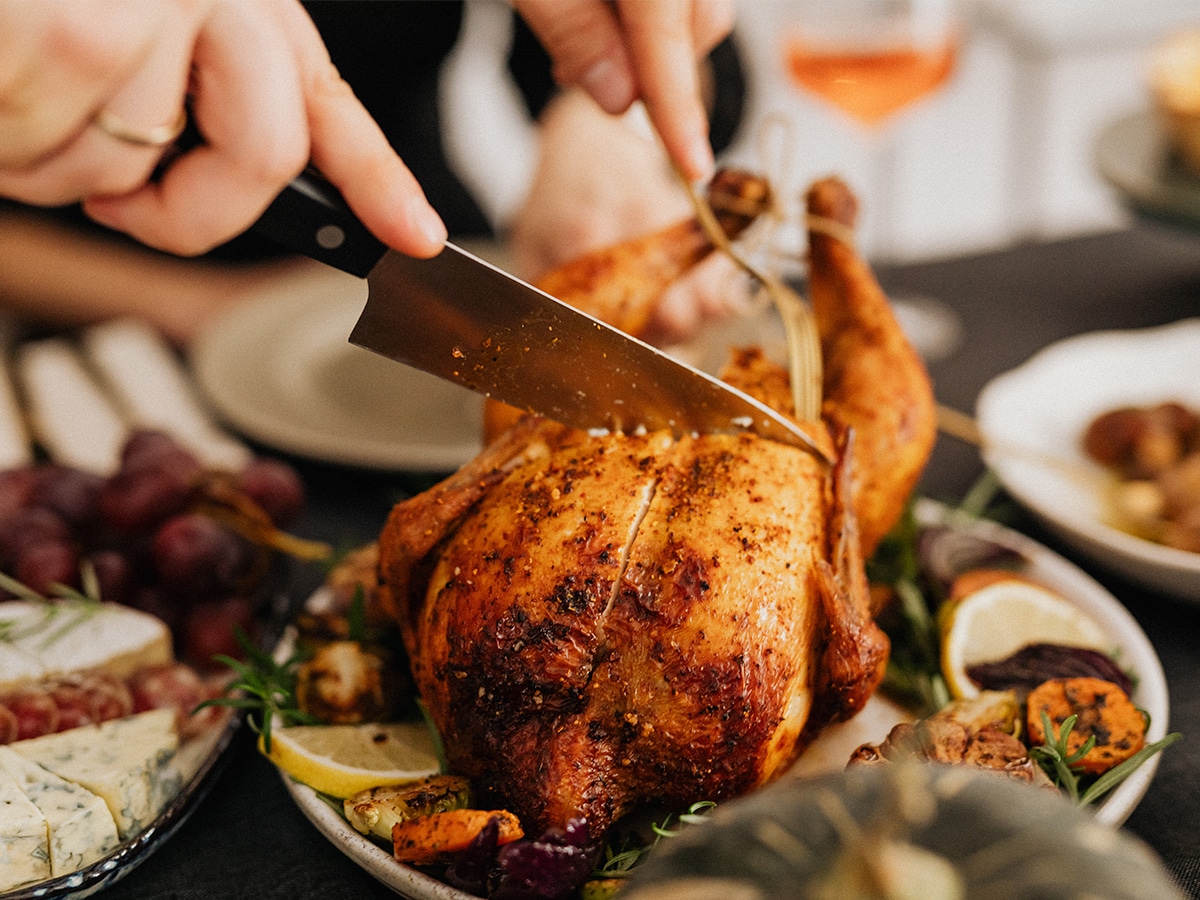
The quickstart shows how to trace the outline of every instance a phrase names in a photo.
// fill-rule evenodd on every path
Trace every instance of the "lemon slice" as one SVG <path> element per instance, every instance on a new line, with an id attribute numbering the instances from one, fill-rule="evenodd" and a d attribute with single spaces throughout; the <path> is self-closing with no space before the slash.
<path id="1" fill-rule="evenodd" d="M 957 698 L 971 698 L 979 695 L 979 689 L 967 676 L 967 669 L 976 664 L 1003 660 L 1030 643 L 1051 643 L 1106 651 L 1111 644 L 1100 627 L 1082 610 L 1051 591 L 1025 581 L 1010 579 L 993 583 L 974 591 L 949 608 L 942 630 L 942 669 L 952 695 Z"/>
<path id="2" fill-rule="evenodd" d="M 422 723 L 402 722 L 381 724 L 273 727 L 270 753 L 265 752 L 261 737 L 258 747 L 276 766 L 296 780 L 326 794 L 339 798 L 346 798 L 362 790 L 388 784 L 398 784 L 438 774 L 439 765 L 432 737 L 427 727 Z"/>

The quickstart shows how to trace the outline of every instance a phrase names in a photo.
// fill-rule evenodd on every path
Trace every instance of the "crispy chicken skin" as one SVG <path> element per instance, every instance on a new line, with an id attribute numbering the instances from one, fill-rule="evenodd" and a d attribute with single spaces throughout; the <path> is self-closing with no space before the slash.
<path id="1" fill-rule="evenodd" d="M 923 362 L 896 323 L 885 295 L 865 260 L 839 238 L 815 227 L 809 230 L 809 296 L 821 335 L 824 387 L 823 419 L 834 427 L 853 428 L 857 436 L 858 469 L 854 497 L 864 556 L 869 556 L 882 538 L 898 520 L 932 450 L 937 433 L 935 400 Z M 826 178 L 811 185 L 806 198 L 809 215 L 852 227 L 857 213 L 857 201 L 841 180 Z"/>
<path id="2" fill-rule="evenodd" d="M 637 334 L 646 326 L 659 295 L 683 274 L 716 249 L 696 219 L 687 219 L 660 231 L 584 255 L 540 277 L 536 283 L 539 288 L 628 333 Z M 721 170 L 713 179 L 708 189 L 709 202 L 723 231 L 731 239 L 736 238 L 770 207 L 772 200 L 769 186 L 760 178 L 739 170 Z"/>
<path id="3" fill-rule="evenodd" d="M 382 591 L 400 622 L 420 694 L 442 734 L 451 767 L 516 811 L 530 832 L 583 815 L 597 838 L 618 818 L 646 800 L 678 804 L 739 795 L 778 776 L 822 727 L 861 709 L 882 677 L 889 645 L 872 620 L 858 525 L 859 509 L 871 508 L 873 531 L 901 509 L 876 500 L 900 493 L 891 482 L 897 452 L 907 453 L 912 436 L 875 433 L 898 425 L 896 415 L 869 414 L 875 402 L 896 402 L 891 387 L 849 375 L 860 357 L 872 366 L 917 367 L 917 374 L 898 373 L 916 391 L 925 373 L 902 339 L 874 281 L 850 250 L 813 269 L 825 299 L 816 312 L 865 337 L 868 347 L 821 324 L 828 352 L 850 357 L 827 360 L 833 373 L 822 422 L 803 423 L 838 456 L 833 467 L 808 452 L 750 435 L 590 435 L 527 416 L 442 485 L 396 506 L 380 538 Z M 753 352 L 737 358 L 731 375 L 765 396 L 779 394 L 780 371 Z M 833 309 L 833 294 L 856 312 Z M 850 278 L 838 266 L 856 267 Z"/>

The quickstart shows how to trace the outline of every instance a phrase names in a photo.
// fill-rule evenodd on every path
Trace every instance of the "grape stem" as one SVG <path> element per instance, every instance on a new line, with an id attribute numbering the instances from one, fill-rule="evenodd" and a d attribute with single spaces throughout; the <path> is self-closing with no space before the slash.
<path id="1" fill-rule="evenodd" d="M 220 477 L 206 479 L 196 509 L 235 531 L 254 543 L 274 549 L 303 561 L 324 561 L 333 557 L 332 547 L 327 543 L 305 539 L 287 533 L 276 527 L 261 506 Z"/>

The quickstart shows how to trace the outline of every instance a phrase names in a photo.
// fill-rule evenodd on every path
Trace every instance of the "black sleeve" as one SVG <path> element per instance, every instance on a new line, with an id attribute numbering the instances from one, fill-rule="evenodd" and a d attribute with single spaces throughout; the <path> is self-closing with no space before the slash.
<path id="1" fill-rule="evenodd" d="M 331 59 L 420 183 L 429 200 L 454 236 L 490 234 L 490 227 L 480 209 L 447 162 L 440 126 L 438 107 L 438 78 L 441 65 L 457 42 L 462 25 L 463 3 L 444 0 L 407 0 L 403 2 L 378 2 L 374 0 L 305 0 L 306 7 L 330 53 Z"/>
<path id="2" fill-rule="evenodd" d="M 713 49 L 708 58 L 713 76 L 713 92 L 710 111 L 710 142 L 716 154 L 728 148 L 735 138 L 743 120 L 748 90 L 746 76 L 734 35 L 727 37 Z"/>

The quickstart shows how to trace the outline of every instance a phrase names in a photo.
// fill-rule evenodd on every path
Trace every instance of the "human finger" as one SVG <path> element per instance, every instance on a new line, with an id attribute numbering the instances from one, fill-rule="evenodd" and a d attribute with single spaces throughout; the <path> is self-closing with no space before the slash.
<path id="1" fill-rule="evenodd" d="M 442 250 L 448 233 L 440 216 L 430 205 L 419 183 L 397 154 L 381 129 L 337 72 L 312 21 L 297 5 L 279 9 L 281 25 L 288 31 L 297 50 L 311 140 L 311 160 L 316 169 L 340 191 L 344 200 L 372 233 L 390 247 L 415 257 L 431 257 Z"/>
<path id="2" fill-rule="evenodd" d="M 704 57 L 732 32 L 735 20 L 735 9 L 732 0 L 694 0 L 692 33 L 694 49 L 697 59 Z"/>
<path id="3" fill-rule="evenodd" d="M 694 39 L 693 5 L 689 0 L 657 0 L 651 3 L 640 0 L 619 0 L 618 12 L 631 63 L 646 110 L 668 153 L 691 181 L 702 180 L 711 176 L 714 164 L 708 133 L 708 122 L 701 92 L 699 72 L 699 49 Z"/>
<path id="4" fill-rule="evenodd" d="M 712 174 L 713 160 L 708 138 L 708 124 L 700 89 L 699 59 L 732 28 L 732 5 L 726 0 L 622 0 L 612 3 L 601 0 L 561 0 L 551 3 L 540 0 L 515 0 L 515 5 L 554 60 L 554 75 L 559 84 L 580 86 L 609 113 L 621 113 L 638 97 L 645 101 L 649 116 L 667 151 L 690 180 L 703 180 Z"/>
<path id="5" fill-rule="evenodd" d="M 268 3 L 229 1 L 217 3 L 199 31 L 194 49 L 191 84 L 192 114 L 204 141 L 172 161 L 160 180 L 123 195 L 89 197 L 83 208 L 94 219 L 160 249 L 184 255 L 204 252 L 247 229 L 308 160 L 309 138 L 297 61 L 284 33 L 273 18 Z"/>
<path id="6" fill-rule="evenodd" d="M 618 114 L 626 110 L 638 96 L 638 85 L 625 44 L 621 23 L 614 6 L 602 0 L 514 0 L 514 5 L 553 60 L 553 76 L 562 86 L 576 86 L 584 90 L 608 113 Z"/>
<path id="7" fill-rule="evenodd" d="M 178 21 L 161 30 L 156 41 L 130 77 L 104 100 L 88 126 L 66 145 L 37 164 L 15 171 L 0 171 L 0 193 L 28 203 L 43 205 L 61 205 L 96 194 L 124 194 L 148 182 L 166 147 L 182 128 L 194 27 Z"/>
<path id="8" fill-rule="evenodd" d="M 85 131 L 93 115 L 150 53 L 159 34 L 177 10 L 166 3 L 149 0 L 98 0 L 83 4 L 66 0 L 0 0 L 0 171 L 28 170 L 60 151 Z"/>
<path id="9" fill-rule="evenodd" d="M 206 144 L 173 162 L 159 185 L 151 185 L 127 197 L 91 199 L 84 207 L 94 218 L 175 253 L 199 253 L 252 225 L 271 200 L 310 160 L 339 190 L 363 223 L 388 245 L 416 256 L 432 256 L 442 249 L 446 235 L 444 225 L 377 125 L 335 70 L 312 22 L 294 0 L 272 0 L 256 4 L 227 3 L 224 17 L 205 31 L 205 40 L 198 46 L 193 108 Z"/>

